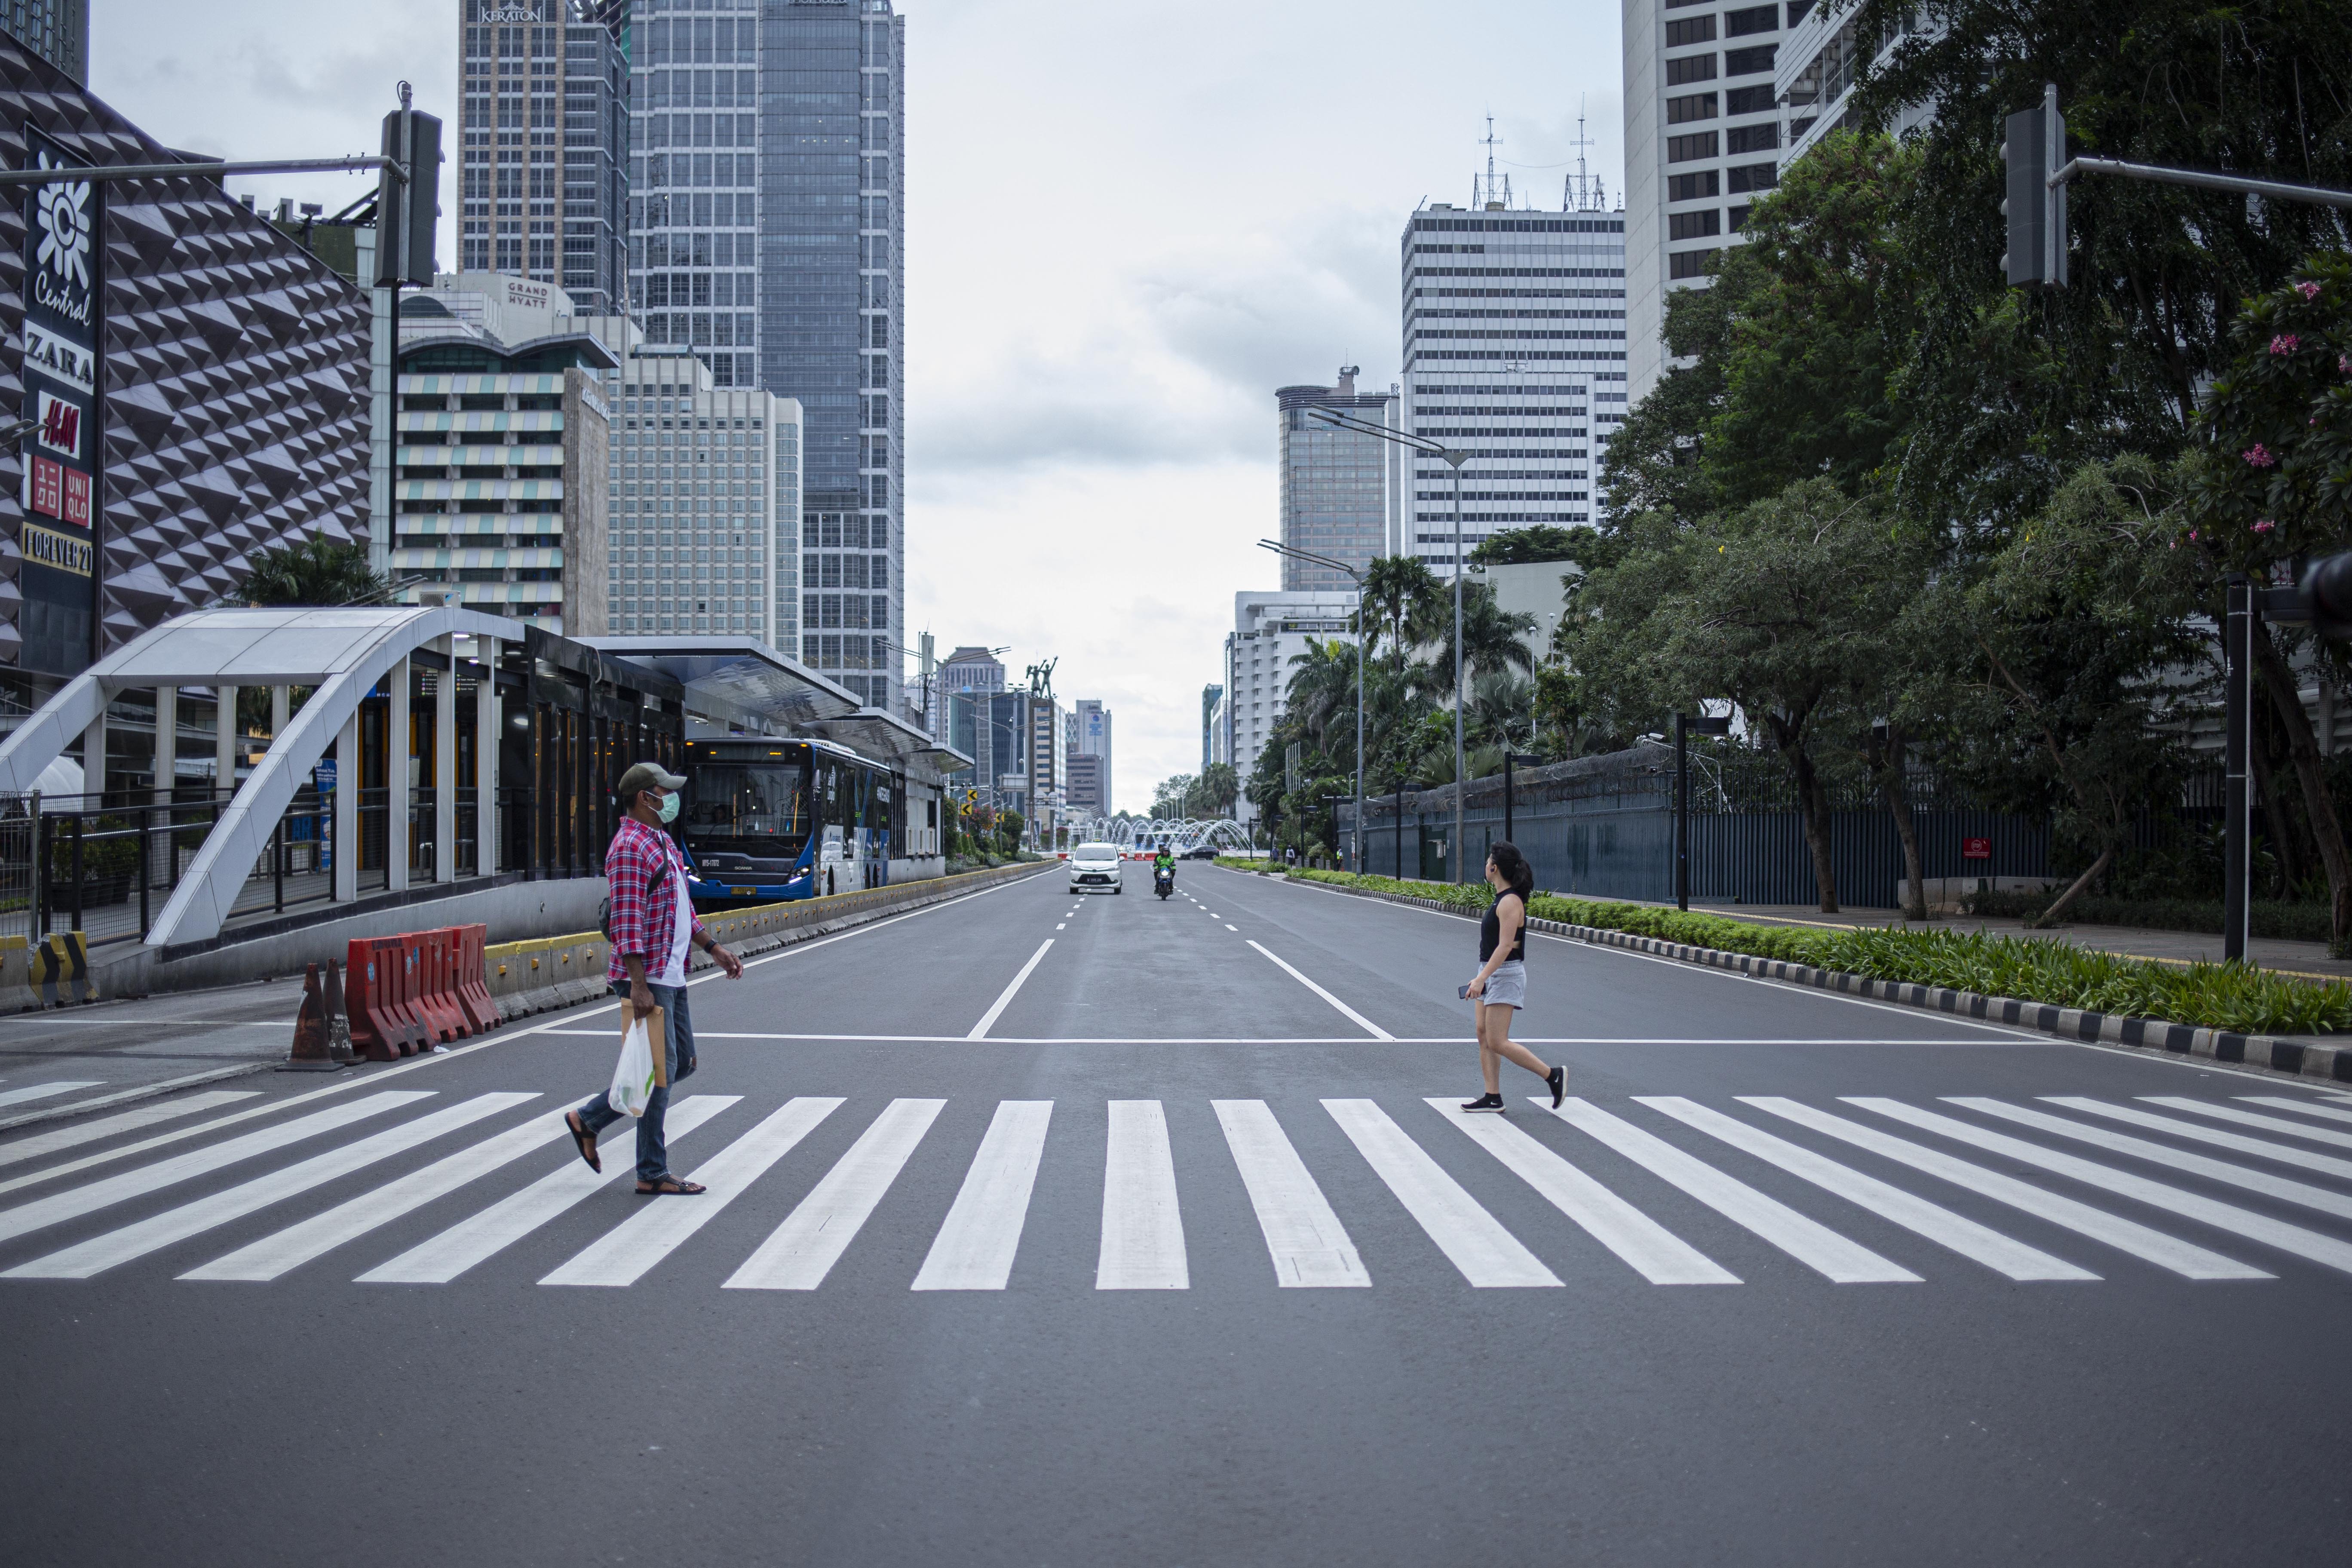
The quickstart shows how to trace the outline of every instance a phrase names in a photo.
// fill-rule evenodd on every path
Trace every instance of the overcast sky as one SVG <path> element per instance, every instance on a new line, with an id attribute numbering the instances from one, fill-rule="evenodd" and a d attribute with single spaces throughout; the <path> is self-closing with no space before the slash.
<path id="1" fill-rule="evenodd" d="M 1398 233 L 1420 200 L 1466 202 L 1489 112 L 1516 192 L 1557 209 L 1582 104 L 1593 170 L 1620 191 L 1622 79 L 1616 5 L 1524 0 L 1215 0 L 1152 7 L 1025 0 L 901 0 L 908 19 L 908 601 L 910 632 L 933 631 L 942 656 L 957 644 L 1009 645 L 1012 670 L 1054 657 L 1059 698 L 1100 697 L 1115 712 L 1115 805 L 1144 810 L 1158 779 L 1198 769 L 1200 688 L 1217 678 L 1235 591 L 1277 586 L 1276 560 L 1254 543 L 1278 531 L 1273 388 L 1328 379 L 1349 362 L 1375 387 L 1399 375 Z M 291 8 L 282 0 L 93 0 L 92 88 L 163 142 L 236 158 L 372 152 L 399 79 L 415 84 L 419 107 L 454 116 L 457 0 L 338 0 Z M 356 176 L 249 180 L 232 188 L 343 205 L 364 189 Z"/>

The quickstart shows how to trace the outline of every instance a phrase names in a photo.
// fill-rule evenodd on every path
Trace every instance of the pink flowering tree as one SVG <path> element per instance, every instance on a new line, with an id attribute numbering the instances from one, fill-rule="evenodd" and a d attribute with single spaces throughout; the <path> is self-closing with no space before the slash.
<path id="1" fill-rule="evenodd" d="M 2199 437 L 2186 459 L 2189 486 L 2189 542 L 2222 572 L 2246 572 L 2262 584 L 2283 576 L 2297 561 L 2352 548 L 2352 258 L 2336 251 L 2312 258 L 2286 286 L 2249 301 L 2233 335 L 2231 357 L 2197 418 Z M 2310 720 L 2300 697 L 2296 656 L 2315 658 L 2346 674 L 2342 647 L 2301 647 L 2306 634 L 2274 627 L 2255 639 L 2255 674 L 2283 724 L 2312 843 L 2326 870 L 2332 903 L 2332 952 L 2352 952 L 2352 860 Z"/>

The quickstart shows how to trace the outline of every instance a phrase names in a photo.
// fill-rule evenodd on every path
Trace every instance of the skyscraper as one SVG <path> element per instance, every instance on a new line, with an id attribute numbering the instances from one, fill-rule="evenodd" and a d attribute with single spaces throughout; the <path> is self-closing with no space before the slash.
<path id="1" fill-rule="evenodd" d="M 1398 399 L 1394 392 L 1358 394 L 1355 384 L 1358 366 L 1340 366 L 1338 386 L 1294 385 L 1276 390 L 1281 473 L 1280 521 L 1282 542 L 1364 569 L 1371 560 L 1390 552 L 1401 530 L 1402 474 L 1402 447 L 1382 438 L 1332 425 L 1312 412 L 1324 407 L 1375 426 L 1398 426 Z M 1341 572 L 1286 556 L 1282 559 L 1282 585 L 1286 590 L 1349 589 L 1351 581 Z"/>
<path id="2" fill-rule="evenodd" d="M 1098 760 L 1098 767 L 1094 770 L 1096 794 L 1090 803 L 1076 799 L 1075 785 L 1076 774 L 1073 772 L 1073 807 L 1084 805 L 1094 810 L 1108 812 L 1112 796 L 1112 771 L 1113 713 L 1098 700 L 1076 700 L 1070 718 L 1072 737 L 1069 751 L 1073 761 L 1081 756 Z"/>
<path id="3" fill-rule="evenodd" d="M 637 0 L 630 37 L 634 136 L 631 159 L 632 300 L 651 345 L 671 345 L 707 362 L 719 386 L 754 386 L 800 402 L 804 416 L 801 658 L 877 706 L 899 706 L 904 638 L 902 198 L 904 22 L 881 0 Z M 855 582 L 866 593 L 819 595 Z"/>
<path id="4" fill-rule="evenodd" d="M 0 26 L 18 41 L 83 87 L 88 86 L 89 22 L 87 0 L 0 0 Z"/>
<path id="5" fill-rule="evenodd" d="M 620 314 L 626 250 L 624 175 L 629 83 L 623 51 L 629 0 L 465 0 L 459 10 L 463 106 L 459 161 L 458 270 L 506 274 L 562 286 L 582 315 Z"/>
<path id="6" fill-rule="evenodd" d="M 1811 0 L 1713 9 L 1698 0 L 1625 0 L 1622 19 L 1629 394 L 1637 403 L 1667 368 L 1660 332 L 1669 289 L 1707 287 L 1717 269 L 1723 247 L 1738 244 L 1754 195 L 1774 188 L 1782 136 L 1774 78 L 1780 39 L 1814 6 Z"/>
<path id="7" fill-rule="evenodd" d="M 1604 210 L 1597 186 L 1570 182 L 1559 212 L 1515 207 L 1494 182 L 1491 169 L 1482 197 L 1465 209 L 1435 203 L 1414 214 L 1402 239 L 1404 428 L 1472 454 L 1460 474 L 1462 554 L 1495 531 L 1534 525 L 1573 526 L 1595 520 L 1594 475 L 1609 434 L 1623 420 L 1626 397 L 1625 216 Z M 1408 552 L 1449 574 L 1454 558 L 1454 472 L 1442 458 L 1410 454 Z"/>

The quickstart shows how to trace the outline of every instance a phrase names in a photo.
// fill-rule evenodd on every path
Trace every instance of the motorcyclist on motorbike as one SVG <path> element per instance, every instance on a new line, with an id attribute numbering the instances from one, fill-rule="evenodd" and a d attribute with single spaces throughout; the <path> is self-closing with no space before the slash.
<path id="1" fill-rule="evenodd" d="M 1154 857 L 1153 867 L 1155 878 L 1164 872 L 1172 887 L 1174 878 L 1175 859 L 1170 847 L 1164 842 L 1157 849 Z"/>

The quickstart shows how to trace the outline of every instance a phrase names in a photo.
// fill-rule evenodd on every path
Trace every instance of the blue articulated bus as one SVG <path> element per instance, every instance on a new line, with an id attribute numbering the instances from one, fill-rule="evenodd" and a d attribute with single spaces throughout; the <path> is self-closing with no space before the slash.
<path id="1" fill-rule="evenodd" d="M 688 741 L 685 768 L 688 781 L 678 826 L 690 872 L 689 889 L 698 907 L 775 902 L 885 885 L 893 847 L 903 839 L 905 805 L 902 774 L 823 739 Z"/>

